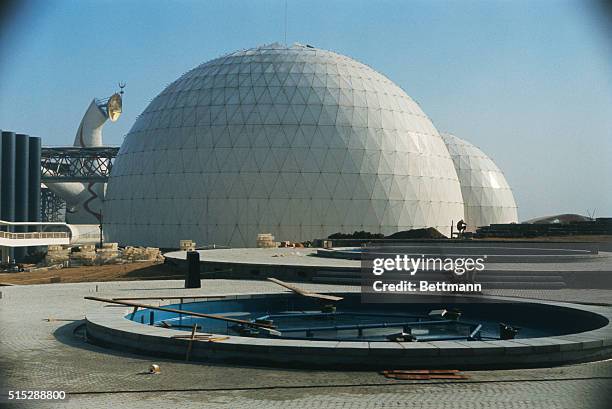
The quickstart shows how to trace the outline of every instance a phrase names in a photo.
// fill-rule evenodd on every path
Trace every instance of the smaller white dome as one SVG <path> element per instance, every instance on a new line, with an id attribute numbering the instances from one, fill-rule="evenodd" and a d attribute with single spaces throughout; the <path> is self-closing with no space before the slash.
<path id="1" fill-rule="evenodd" d="M 441 133 L 453 161 L 459 179 L 464 202 L 464 218 L 469 230 L 473 230 L 477 227 L 501 223 L 513 223 L 518 221 L 517 206 L 510 188 L 502 172 L 492 160 L 477 147 L 453 135 Z"/>

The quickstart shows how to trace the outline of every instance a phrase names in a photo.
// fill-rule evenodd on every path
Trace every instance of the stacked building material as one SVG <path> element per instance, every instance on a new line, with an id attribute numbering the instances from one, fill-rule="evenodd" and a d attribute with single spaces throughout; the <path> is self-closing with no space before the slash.
<path id="1" fill-rule="evenodd" d="M 163 257 L 159 248 L 153 247 L 134 247 L 128 246 L 123 250 L 122 257 L 125 261 L 129 262 L 140 261 L 163 261 Z"/>
<path id="2" fill-rule="evenodd" d="M 97 255 L 97 260 L 96 260 L 98 264 L 115 264 L 120 262 L 120 253 L 118 247 L 118 243 L 104 243 L 102 248 L 96 251 Z"/>
<path id="3" fill-rule="evenodd" d="M 145 250 L 146 260 L 151 261 L 164 261 L 164 258 L 159 248 L 155 247 L 146 247 Z M 194 245 L 195 247 L 195 242 Z"/>
<path id="4" fill-rule="evenodd" d="M 57 264 L 65 265 L 69 262 L 70 258 L 71 249 L 68 247 L 60 245 L 50 245 L 46 254 L 44 262 L 45 266 L 59 265 Z"/>
<path id="5" fill-rule="evenodd" d="M 70 266 L 84 266 L 82 265 L 90 266 L 95 264 L 97 256 L 95 246 L 96 245 L 91 244 L 87 245 L 82 245 L 77 247 L 77 251 L 73 251 L 70 255 Z"/>
<path id="6" fill-rule="evenodd" d="M 101 249 L 96 249 L 94 245 L 84 245 L 73 248 L 72 253 L 70 247 L 66 247 L 54 245 L 48 247 L 48 251 L 43 264 L 38 267 L 62 266 L 67 267 L 89 266 L 107 264 L 119 264 L 146 261 L 164 262 L 164 258 L 159 248 L 153 247 L 133 247 L 129 246 L 121 250 L 116 243 L 105 243 Z"/>
<path id="7" fill-rule="evenodd" d="M 108 249 L 118 251 L 118 243 L 104 243 L 103 245 L 103 249 Z"/>
<path id="8" fill-rule="evenodd" d="M 278 247 L 278 243 L 273 240 L 275 239 L 273 235 L 269 233 L 262 233 L 257 235 L 257 247 L 260 248 L 273 248 Z"/>
<path id="9" fill-rule="evenodd" d="M 191 240 L 180 240 L 179 243 L 179 247 L 181 251 L 194 251 L 196 246 L 196 243 Z"/>

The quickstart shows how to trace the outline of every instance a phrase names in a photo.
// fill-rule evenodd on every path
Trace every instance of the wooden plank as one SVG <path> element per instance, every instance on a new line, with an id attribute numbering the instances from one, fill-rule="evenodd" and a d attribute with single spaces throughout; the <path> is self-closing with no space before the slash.
<path id="1" fill-rule="evenodd" d="M 184 295 L 180 296 L 153 296 L 131 297 L 117 297 L 111 298 L 114 300 L 157 300 L 188 299 L 203 299 L 212 298 L 223 297 L 223 295 Z"/>
<path id="2" fill-rule="evenodd" d="M 392 376 L 387 376 L 390 378 L 400 380 L 445 380 L 443 379 L 451 380 L 468 379 L 468 375 L 459 375 L 437 374 L 395 374 Z"/>
<path id="3" fill-rule="evenodd" d="M 209 338 L 213 336 L 212 334 L 197 334 L 192 338 L 197 339 L 202 339 Z M 179 339 L 189 339 L 193 337 L 190 335 L 175 335 L 170 338 Z"/>
<path id="4" fill-rule="evenodd" d="M 192 330 L 189 341 L 186 353 L 185 361 L 189 361 L 190 356 L 193 344 L 195 333 L 198 325 L 194 324 Z"/>
<path id="5" fill-rule="evenodd" d="M 226 340 L 230 338 L 231 337 L 225 336 L 221 337 L 212 337 L 205 340 L 208 342 L 217 342 Z"/>
<path id="6" fill-rule="evenodd" d="M 275 283 L 283 287 L 288 289 L 297 294 L 307 297 L 322 299 L 332 301 L 339 301 L 343 299 L 343 297 L 333 296 L 334 295 L 321 294 L 307 291 L 303 289 L 293 285 L 274 278 L 268 277 L 267 280 Z"/>
<path id="7" fill-rule="evenodd" d="M 460 372 L 459 370 L 455 369 L 411 369 L 407 370 L 387 370 L 381 372 L 384 374 L 456 374 Z"/>
<path id="8" fill-rule="evenodd" d="M 219 320 L 256 327 L 271 330 L 276 329 L 273 325 L 257 323 L 249 321 L 221 316 L 194 312 L 183 310 L 155 306 L 151 305 L 108 299 L 98 297 L 86 296 L 84 299 L 114 304 L 150 309 L 197 317 Z"/>

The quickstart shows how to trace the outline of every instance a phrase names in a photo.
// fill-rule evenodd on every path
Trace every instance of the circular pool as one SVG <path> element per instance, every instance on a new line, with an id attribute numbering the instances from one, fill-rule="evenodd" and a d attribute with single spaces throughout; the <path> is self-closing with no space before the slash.
<path id="1" fill-rule="evenodd" d="M 531 300 L 523 301 L 499 297 L 453 297 L 407 304 L 362 304 L 359 293 L 340 294 L 345 299 L 333 304 L 289 293 L 230 295 L 214 297 L 179 297 L 158 301 L 159 305 L 151 308 L 101 308 L 87 315 L 87 337 L 93 343 L 143 354 L 209 362 L 225 362 L 254 365 L 343 369 L 448 368 L 472 369 L 547 366 L 602 359 L 612 356 L 612 311 L 609 307 L 581 305 Z"/>
<path id="2" fill-rule="evenodd" d="M 549 337 L 595 330 L 606 325 L 608 321 L 605 317 L 587 311 L 538 303 L 480 303 L 478 298 L 471 300 L 467 298 L 461 302 L 428 302 L 424 296 L 419 302 L 404 304 L 362 304 L 358 293 L 345 293 L 342 300 L 333 304 L 292 294 L 280 294 L 259 298 L 209 300 L 183 304 L 168 304 L 166 308 L 244 320 L 245 324 L 145 308 L 124 317 L 138 323 L 187 331 L 191 331 L 195 324 L 197 332 L 258 338 L 384 342 L 393 342 L 395 335 L 400 333 L 411 334 L 411 342 L 454 340 L 464 341 L 509 339 L 508 327 L 515 329 L 514 339 Z M 269 331 L 264 327 L 256 327 L 257 322 L 266 324 L 275 331 Z"/>

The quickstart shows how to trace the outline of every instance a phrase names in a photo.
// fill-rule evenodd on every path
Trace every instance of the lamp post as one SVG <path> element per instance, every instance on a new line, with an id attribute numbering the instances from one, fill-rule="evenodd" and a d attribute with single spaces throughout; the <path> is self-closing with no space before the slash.
<path id="1" fill-rule="evenodd" d="M 100 209 L 98 218 L 99 220 L 99 227 L 100 231 L 99 242 L 99 248 L 102 249 L 103 247 L 103 218 L 102 209 Z"/>

